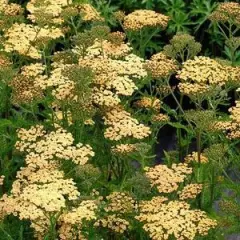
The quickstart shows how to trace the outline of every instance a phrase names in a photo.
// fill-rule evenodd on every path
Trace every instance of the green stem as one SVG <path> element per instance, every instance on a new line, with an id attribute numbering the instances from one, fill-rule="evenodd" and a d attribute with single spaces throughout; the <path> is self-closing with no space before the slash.
<path id="1" fill-rule="evenodd" d="M 201 163 L 201 133 L 199 129 L 197 132 L 197 151 L 198 163 L 198 167 L 200 167 Z"/>
<path id="2" fill-rule="evenodd" d="M 159 30 L 158 28 L 151 32 L 148 37 L 143 41 L 142 32 L 141 30 L 140 33 L 141 39 L 140 46 L 140 53 L 141 57 L 145 57 L 145 49 L 147 45 L 151 40 L 154 35 L 156 35 Z"/>
<path id="3" fill-rule="evenodd" d="M 175 101 L 183 115 L 184 117 L 185 115 L 185 113 L 181 105 L 175 95 L 169 83 L 169 81 L 167 81 L 168 88 L 170 89 L 170 92 Z M 185 120 L 189 123 L 188 124 L 191 128 L 193 131 L 193 127 L 191 123 L 188 119 Z"/>
<path id="4" fill-rule="evenodd" d="M 223 29 L 219 23 L 217 23 L 218 28 L 220 29 L 222 33 L 226 40 L 227 38 L 228 40 L 228 37 Z"/>
<path id="5" fill-rule="evenodd" d="M 212 204 L 214 200 L 214 195 L 215 181 L 215 170 L 213 165 L 212 167 L 212 169 L 211 176 L 212 174 L 211 179 L 212 177 L 211 181 L 212 179 L 211 188 L 211 200 Z"/>
<path id="6" fill-rule="evenodd" d="M 200 176 L 201 172 L 200 169 L 201 171 L 201 133 L 199 129 L 197 132 L 197 157 L 198 162 L 197 177 L 197 182 L 201 182 Z M 199 209 L 200 208 L 201 210 L 201 193 L 198 198 Z"/>

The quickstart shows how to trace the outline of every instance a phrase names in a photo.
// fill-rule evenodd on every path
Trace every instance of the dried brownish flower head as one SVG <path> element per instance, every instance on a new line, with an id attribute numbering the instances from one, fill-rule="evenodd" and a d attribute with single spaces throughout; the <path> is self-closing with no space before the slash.
<path id="1" fill-rule="evenodd" d="M 99 21 L 101 22 L 105 20 L 100 16 L 100 14 L 92 5 L 88 4 L 80 4 L 78 7 L 80 11 L 81 16 L 82 14 L 82 19 L 85 21 L 95 21 L 99 22 Z"/>
<path id="2" fill-rule="evenodd" d="M 120 22 L 123 22 L 126 15 L 125 12 L 124 12 L 120 10 L 115 12 L 114 11 L 113 16 L 116 17 L 114 18 Z"/>
<path id="3" fill-rule="evenodd" d="M 118 155 L 127 155 L 127 154 L 135 152 L 137 149 L 136 144 L 121 144 L 117 145 L 111 148 L 112 153 Z"/>
<path id="4" fill-rule="evenodd" d="M 122 32 L 116 31 L 117 32 L 113 32 L 109 34 L 108 39 L 111 43 L 118 45 L 121 45 L 124 41 L 126 38 L 126 34 Z"/>
<path id="5" fill-rule="evenodd" d="M 21 68 L 21 72 L 14 77 L 13 80 L 11 80 L 9 84 L 12 88 L 12 100 L 13 104 L 17 105 L 27 103 L 29 103 L 33 101 L 37 101 L 42 99 L 44 95 L 42 90 L 38 85 L 38 81 L 43 81 L 47 78 L 46 77 L 43 73 L 46 67 L 41 64 L 37 63 L 35 64 L 31 64 L 27 66 L 25 66 Z"/>
<path id="6" fill-rule="evenodd" d="M 52 59 L 55 63 L 66 64 L 73 64 L 77 62 L 77 58 L 73 52 L 71 51 L 66 51 L 68 50 L 64 51 L 54 52 L 54 56 L 53 54 Z"/>
<path id="7" fill-rule="evenodd" d="M 105 207 L 105 211 L 108 212 L 121 214 L 128 213 L 132 213 L 135 209 L 135 200 L 131 197 L 129 193 L 121 192 L 114 192 L 112 193 L 106 197 L 107 201 L 107 206 Z"/>
<path id="8" fill-rule="evenodd" d="M 8 67 L 12 64 L 8 57 L 2 54 L 0 54 L 0 65 L 1 69 L 4 68 Z"/>
<path id="9" fill-rule="evenodd" d="M 180 200 L 195 199 L 197 195 L 201 193 L 203 186 L 202 184 L 189 184 L 185 186 L 184 187 L 181 192 L 178 192 L 179 196 L 179 198 Z"/>
<path id="10" fill-rule="evenodd" d="M 160 113 L 158 114 L 154 114 L 151 119 L 152 122 L 157 123 L 165 123 L 169 121 L 170 121 L 170 120 L 169 116 L 165 114 Z"/>
<path id="11" fill-rule="evenodd" d="M 151 10 L 136 10 L 126 16 L 125 16 L 123 24 L 125 29 L 128 30 L 134 31 L 138 31 L 144 28 L 149 27 L 158 27 L 162 29 L 165 29 L 167 26 L 169 19 L 169 17 Z"/>
<path id="12" fill-rule="evenodd" d="M 109 215 L 96 221 L 94 224 L 95 227 L 102 227 L 107 228 L 115 232 L 120 233 L 124 233 L 128 228 L 130 224 L 128 221 L 120 217 L 116 214 L 111 214 L 113 215 Z"/>
<path id="13" fill-rule="evenodd" d="M 0 12 L 1 12 L 5 15 L 10 17 L 13 16 L 22 15 L 24 11 L 24 10 L 21 6 L 21 5 L 13 3 L 9 4 L 8 4 L 0 6 Z"/>
<path id="14" fill-rule="evenodd" d="M 198 152 L 192 152 L 192 153 L 187 155 L 184 159 L 185 162 L 188 163 L 192 163 L 190 162 L 197 163 L 198 163 L 199 159 L 198 161 Z M 201 153 L 200 156 L 200 163 L 208 163 L 208 159 L 205 155 Z"/>
<path id="15" fill-rule="evenodd" d="M 136 101 L 133 105 L 139 108 L 151 109 L 157 112 L 160 111 L 161 103 L 161 102 L 158 98 L 154 97 L 150 98 L 152 97 L 142 97 L 141 99 Z"/>
<path id="16" fill-rule="evenodd" d="M 146 68 L 150 73 L 153 78 L 164 78 L 168 77 L 172 74 L 178 70 L 178 66 L 176 61 L 166 56 L 163 52 L 159 52 L 151 57 L 151 59 L 146 62 L 145 66 Z"/>
<path id="17" fill-rule="evenodd" d="M 240 23 L 240 4 L 236 2 L 223 2 L 225 3 L 220 3 L 215 11 L 210 15 L 210 19 L 213 21 L 221 22 L 225 23 L 226 22 L 230 22 L 239 25 Z"/>

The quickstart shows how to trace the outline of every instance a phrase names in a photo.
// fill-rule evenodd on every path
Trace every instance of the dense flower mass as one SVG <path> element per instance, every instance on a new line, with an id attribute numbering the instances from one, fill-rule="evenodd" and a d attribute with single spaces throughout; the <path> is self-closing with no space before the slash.
<path id="1" fill-rule="evenodd" d="M 32 0 L 27 4 L 26 8 L 30 14 L 28 15 L 28 19 L 35 23 L 38 23 L 43 25 L 47 24 L 48 25 L 60 25 L 67 21 L 69 17 L 70 18 L 81 14 L 83 21 L 103 21 L 103 20 L 99 13 L 92 5 L 85 3 L 74 4 L 72 0 L 68 1 L 69 0 L 58 0 L 56 1 L 52 0 L 48 1 L 44 0 Z"/>
<path id="2" fill-rule="evenodd" d="M 126 220 L 120 217 L 115 214 L 111 214 L 113 215 L 109 215 L 104 218 L 100 219 L 99 220 L 95 222 L 94 226 L 97 227 L 109 228 L 111 230 L 118 233 L 123 233 L 127 230 L 130 223 Z"/>
<path id="3" fill-rule="evenodd" d="M 142 97 L 141 99 L 136 101 L 134 104 L 136 107 L 141 108 L 151 109 L 156 111 L 160 111 L 161 102 L 160 101 L 158 98 Z"/>
<path id="4" fill-rule="evenodd" d="M 144 223 L 143 229 L 148 232 L 151 239 L 155 240 L 164 239 L 169 239 L 172 235 L 177 239 L 188 239 L 193 240 L 198 235 L 204 236 L 208 234 L 208 231 L 212 228 L 216 227 L 216 221 L 208 218 L 205 212 L 198 210 L 191 210 L 189 204 L 185 202 L 181 201 L 169 201 L 167 204 L 165 199 L 160 199 L 160 201 L 146 201 L 141 204 L 140 211 L 140 215 L 136 217 L 139 221 Z M 151 209 L 145 207 L 152 204 L 153 204 Z"/>
<path id="5" fill-rule="evenodd" d="M 169 17 L 151 10 L 137 10 L 127 15 L 124 19 L 124 27 L 126 30 L 130 30 L 137 31 L 143 29 L 141 28 L 150 27 L 159 27 L 163 29 L 165 29 L 167 26 L 169 19 Z"/>
<path id="6" fill-rule="evenodd" d="M 123 139 L 121 138 L 132 137 L 138 139 L 142 139 L 149 136 L 151 132 L 150 128 L 142 124 L 136 119 L 131 117 L 131 114 L 122 109 L 114 109 L 108 112 L 107 112 L 104 118 L 105 124 L 106 125 L 108 126 L 105 131 L 104 136 L 109 139 L 117 141 Z"/>
<path id="7" fill-rule="evenodd" d="M 236 101 L 236 106 L 229 109 L 230 115 L 230 120 L 228 121 L 218 121 L 213 124 L 214 128 L 215 129 L 224 131 L 229 139 L 238 139 L 240 136 L 240 102 L 238 101 Z"/>
<path id="8" fill-rule="evenodd" d="M 17 216 L 21 219 L 26 219 L 31 221 L 31 226 L 34 228 L 36 237 L 41 238 L 46 232 L 50 223 L 49 218 L 60 212 L 62 208 L 66 208 L 66 199 L 70 200 L 70 201 L 78 199 L 80 194 L 77 189 L 72 179 L 64 179 L 64 173 L 58 170 L 55 165 L 50 164 L 43 169 L 36 170 L 30 166 L 21 169 L 17 174 L 17 178 L 13 184 L 10 196 L 4 195 L 2 198 L 2 203 L 4 203 L 1 210 L 5 215 L 12 214 Z"/>
<path id="9" fill-rule="evenodd" d="M 16 147 L 19 151 L 28 153 L 27 160 L 30 161 L 35 158 L 41 159 L 41 164 L 46 161 L 53 161 L 57 159 L 70 160 L 77 164 L 81 165 L 86 163 L 91 156 L 94 156 L 94 153 L 89 145 L 84 145 L 80 143 L 73 147 L 74 138 L 73 140 L 72 134 L 61 128 L 60 127 L 54 131 L 47 134 L 41 125 L 36 125 L 38 126 L 32 127 L 28 130 L 24 129 L 20 129 L 18 132 L 18 136 L 19 140 L 16 143 Z M 36 164 L 33 161 L 32 164 Z"/>
<path id="10" fill-rule="evenodd" d="M 231 69 L 228 69 L 224 66 L 215 60 L 213 59 L 208 58 L 210 57 L 198 56 L 200 57 L 196 57 L 192 60 L 187 61 L 183 64 L 183 68 L 178 72 L 178 78 L 184 82 L 191 81 L 195 83 L 202 84 L 206 83 L 213 84 L 223 84 L 227 82 L 228 81 L 233 80 L 235 79 L 231 79 L 231 72 L 228 71 Z M 234 68 L 231 70 L 234 71 Z"/>
<path id="11" fill-rule="evenodd" d="M 38 59 L 41 58 L 40 49 L 36 46 L 37 42 L 37 41 L 41 41 L 42 45 L 46 44 L 48 40 L 56 39 L 63 36 L 61 29 L 55 28 L 50 28 L 46 27 L 42 28 L 28 24 L 20 23 L 22 24 L 15 23 L 11 28 L 7 30 L 4 36 L 7 39 L 4 43 L 4 47 L 6 52 L 10 52 L 15 51 L 24 56 L 26 56 L 30 57 L 34 59 Z"/>
<path id="12" fill-rule="evenodd" d="M 192 173 L 192 168 L 189 167 L 185 164 L 173 164 L 170 168 L 165 165 L 158 165 L 154 167 L 146 169 L 146 175 L 150 180 L 152 187 L 156 186 L 159 192 L 162 193 L 170 193 L 176 191 L 178 188 L 180 183 L 183 183 L 185 179 L 188 175 Z"/>
<path id="13" fill-rule="evenodd" d="M 53 65 L 53 69 L 51 73 L 50 77 L 46 78 L 47 77 L 38 80 L 37 83 L 42 90 L 52 87 L 52 95 L 58 100 L 69 100 L 74 98 L 75 96 L 73 92 L 74 90 L 74 82 L 69 79 L 64 73 L 70 69 L 72 65 L 67 64 L 63 65 L 64 64 L 60 64 L 57 66 Z"/>
<path id="14" fill-rule="evenodd" d="M 106 57 L 99 57 L 93 58 L 90 56 L 84 59 L 79 59 L 79 65 L 83 67 L 90 67 L 95 75 L 94 79 L 94 83 L 101 86 L 104 89 L 110 90 L 115 92 L 119 95 L 128 96 L 132 95 L 132 94 L 137 88 L 138 81 L 147 76 L 147 72 L 144 68 L 144 64 L 143 59 L 133 54 L 127 54 L 123 60 L 119 60 L 113 59 Z"/>
<path id="15" fill-rule="evenodd" d="M 0 12 L 4 14 L 6 16 L 10 17 L 20 15 L 22 14 L 24 10 L 23 9 L 21 6 L 21 5 L 13 3 L 7 4 L 6 0 L 5 2 L 1 3 L 0 4 L 1 4 L 0 8 Z"/>
<path id="16" fill-rule="evenodd" d="M 45 68 L 46 67 L 39 63 L 35 63 L 37 64 L 31 64 L 27 66 L 25 66 L 21 68 L 21 72 L 15 77 L 13 79 L 9 84 L 12 88 L 13 92 L 12 93 L 12 102 L 17 105 L 20 104 L 25 103 L 29 103 L 35 100 L 40 100 L 42 99 L 44 95 L 42 90 L 38 83 L 41 81 L 46 81 L 44 80 L 48 77 L 44 74 Z"/>
<path id="17" fill-rule="evenodd" d="M 194 96 L 201 95 L 205 94 L 209 92 L 210 88 L 208 85 L 204 84 L 193 83 L 181 82 L 183 83 L 179 83 L 178 87 L 181 93 L 182 93 L 188 96 Z"/>
<path id="18" fill-rule="evenodd" d="M 119 212 L 122 214 L 126 213 L 130 213 L 134 211 L 135 207 L 135 202 L 133 198 L 126 193 L 122 192 L 114 192 L 107 196 L 106 198 L 108 202 L 107 206 L 105 209 L 106 212 Z"/>
<path id="19" fill-rule="evenodd" d="M 89 47 L 86 49 L 87 55 L 87 56 L 92 58 L 95 57 L 101 56 L 101 55 L 106 57 L 118 59 L 127 56 L 132 50 L 132 48 L 131 48 L 129 43 L 124 43 L 123 41 L 117 42 L 115 41 L 114 43 L 114 36 L 116 39 L 115 35 L 117 35 L 117 37 L 123 40 L 125 38 L 124 37 L 123 33 L 119 32 L 115 32 L 117 33 L 111 33 L 110 37 L 109 35 L 109 40 L 106 40 L 100 41 L 96 39 L 93 45 Z"/>
<path id="20" fill-rule="evenodd" d="M 224 2 L 226 3 L 221 3 L 214 12 L 210 15 L 210 19 L 214 21 L 225 22 L 232 22 L 238 25 L 240 24 L 240 4 L 236 2 Z"/>
<path id="21" fill-rule="evenodd" d="M 63 9 L 63 7 L 67 6 L 72 3 L 72 1 L 64 0 L 59 0 L 55 1 L 51 0 L 52 1 L 31 0 L 27 5 L 26 7 L 30 14 L 29 13 L 28 17 L 32 22 L 36 22 L 37 19 L 42 17 L 41 14 L 42 14 L 55 24 L 60 24 L 64 21 L 63 20 L 61 17 L 61 13 Z M 49 19 L 52 18 L 51 20 Z"/>
<path id="22" fill-rule="evenodd" d="M 84 237 L 81 234 L 81 229 L 84 221 L 88 221 L 95 220 L 96 218 L 96 211 L 98 206 L 94 200 L 85 200 L 80 203 L 76 208 L 74 208 L 67 212 L 62 214 L 59 219 L 60 227 L 59 232 L 59 236 L 61 240 L 75 240 L 80 239 L 75 236 L 78 235 L 82 238 Z"/>
<path id="23" fill-rule="evenodd" d="M 161 52 L 152 56 L 150 60 L 146 62 L 146 69 L 149 71 L 153 78 L 164 78 L 169 76 L 175 72 L 177 71 L 178 67 L 175 61 L 171 59 L 170 59 L 162 52 Z"/>
<path id="24" fill-rule="evenodd" d="M 201 194 L 202 188 L 202 184 L 188 184 L 190 185 L 186 185 L 180 193 L 179 191 L 179 199 L 181 200 L 192 199 L 196 198 L 196 197 L 200 192 Z"/>

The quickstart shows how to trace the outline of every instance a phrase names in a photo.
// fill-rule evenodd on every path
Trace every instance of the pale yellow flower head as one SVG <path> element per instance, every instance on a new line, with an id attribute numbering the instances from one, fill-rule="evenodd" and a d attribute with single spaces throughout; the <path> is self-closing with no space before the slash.
<path id="1" fill-rule="evenodd" d="M 69 239 L 74 240 L 72 239 L 77 240 L 76 235 L 80 235 L 81 239 L 84 239 L 81 233 L 82 226 L 84 221 L 89 221 L 97 219 L 96 212 L 98 206 L 94 200 L 85 200 L 80 203 L 77 207 L 73 208 L 70 211 L 66 211 L 60 216 L 59 221 L 60 229 L 58 230 L 60 239 L 63 240 Z"/>
<path id="2" fill-rule="evenodd" d="M 131 114 L 123 110 L 119 109 L 114 109 L 108 112 L 107 112 L 104 118 L 104 122 L 107 127 L 104 134 L 105 138 L 109 138 L 108 139 L 117 141 L 127 137 L 130 137 L 138 139 L 142 139 L 149 136 L 151 132 L 150 128 L 142 124 L 136 119 L 132 117 L 131 118 Z"/>
<path id="3" fill-rule="evenodd" d="M 230 120 L 226 121 L 218 121 L 214 123 L 213 124 L 213 128 L 216 130 L 220 130 L 226 133 L 227 138 L 232 139 L 236 139 L 240 138 L 240 101 L 236 101 L 236 106 L 232 107 L 229 109 L 230 115 Z"/>
<path id="4" fill-rule="evenodd" d="M 75 147 L 73 144 L 74 140 L 72 134 L 67 132 L 67 131 L 60 127 L 55 131 L 47 133 L 44 131 L 42 126 L 36 125 L 38 126 L 32 127 L 28 130 L 24 129 L 18 129 L 18 136 L 19 140 L 16 143 L 16 149 L 22 152 L 30 153 L 35 155 L 35 154 L 39 155 L 39 159 L 43 159 L 40 161 L 48 161 L 53 162 L 58 159 L 66 160 L 70 160 L 77 164 L 82 165 L 86 163 L 90 157 L 94 156 L 94 153 L 89 145 L 85 145 L 78 143 Z"/>
<path id="5" fill-rule="evenodd" d="M 183 183 L 187 176 L 191 174 L 192 172 L 192 168 L 188 167 L 187 164 L 183 164 L 181 163 L 179 164 L 173 164 L 170 168 L 165 165 L 157 165 L 154 167 L 146 169 L 146 177 L 150 180 L 152 188 L 153 187 L 157 187 L 158 191 L 161 193 L 170 193 L 176 191 L 181 183 Z"/>
<path id="6" fill-rule="evenodd" d="M 183 65 L 182 69 L 178 71 L 178 75 L 177 77 L 184 83 L 199 84 L 195 86 L 198 88 L 196 89 L 205 92 L 207 89 L 201 86 L 207 84 L 223 85 L 231 81 L 236 81 L 239 79 L 239 75 L 236 73 L 240 71 L 237 67 L 233 67 L 225 65 L 224 65 L 220 62 L 205 56 L 198 56 L 191 60 L 187 60 L 187 61 L 183 63 Z M 188 91 L 192 92 L 196 92 L 196 90 L 194 91 Z M 193 88 L 195 88 L 194 84 L 193 86 L 192 84 Z M 184 87 L 184 85 L 181 86 Z"/>
<path id="7" fill-rule="evenodd" d="M 203 186 L 202 184 L 189 184 L 185 186 L 182 190 L 182 191 L 177 194 L 179 194 L 179 198 L 180 200 L 195 199 L 197 195 L 201 193 Z"/>
<path id="8" fill-rule="evenodd" d="M 30 57 L 34 59 L 40 59 L 41 57 L 40 49 L 33 45 L 35 44 L 33 43 L 40 39 L 46 39 L 50 40 L 59 38 L 63 36 L 63 34 L 61 30 L 57 28 L 42 28 L 28 24 L 21 23 L 21 24 L 16 23 L 10 27 L 5 33 L 4 36 L 7 39 L 4 43 L 4 50 L 7 52 L 11 52 L 15 51 L 19 53 L 21 55 Z"/>
<path id="9" fill-rule="evenodd" d="M 122 218 L 115 214 L 112 214 L 100 219 L 99 220 L 95 222 L 94 226 L 96 227 L 100 227 L 107 228 L 115 232 L 120 233 L 124 233 L 128 228 L 130 224 L 128 221 Z"/>
<path id="10" fill-rule="evenodd" d="M 148 233 L 150 238 L 154 240 L 158 240 L 160 239 L 167 240 L 174 236 L 175 239 L 182 240 L 186 239 L 193 240 L 199 235 L 205 236 L 211 228 L 215 228 L 217 224 L 215 220 L 208 218 L 205 212 L 198 210 L 191 210 L 189 204 L 185 202 L 181 201 L 170 201 L 165 203 L 166 199 L 159 198 L 159 202 L 157 198 L 149 201 L 143 201 L 140 206 L 140 215 L 135 218 L 144 224 L 143 229 Z M 149 208 L 150 203 L 152 206 Z"/>
<path id="11" fill-rule="evenodd" d="M 30 14 L 29 13 L 28 17 L 32 22 L 36 22 L 36 20 L 40 14 L 48 16 L 52 18 L 51 21 L 52 23 L 56 24 L 60 24 L 64 21 L 61 17 L 61 13 L 63 9 L 63 7 L 65 7 L 72 3 L 72 1 L 70 0 L 32 0 L 28 2 L 26 8 Z"/>

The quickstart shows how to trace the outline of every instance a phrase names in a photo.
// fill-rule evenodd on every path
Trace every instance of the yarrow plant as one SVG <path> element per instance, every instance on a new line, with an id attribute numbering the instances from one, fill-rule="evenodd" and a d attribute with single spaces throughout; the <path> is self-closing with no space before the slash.
<path id="1" fill-rule="evenodd" d="M 229 219 L 226 211 L 232 207 L 239 209 L 239 190 L 237 177 L 239 169 L 240 105 L 238 98 L 240 76 L 238 59 L 240 42 L 238 38 L 240 5 L 232 2 L 218 3 L 204 19 L 217 31 L 225 45 L 223 55 L 214 55 L 204 44 L 200 44 L 198 35 L 193 36 L 186 32 L 170 32 L 168 26 L 174 22 L 175 10 L 168 14 L 164 11 L 145 9 L 135 9 L 126 13 L 104 1 L 70 0 L 25 0 L 19 4 L 6 0 L 0 0 L 0 234 L 0 239 L 44 240 L 113 239 L 193 240 L 202 239 L 221 240 L 239 228 L 239 217 L 237 209 Z M 163 147 L 170 141 L 165 131 L 173 131 L 174 147 Z M 225 196 L 230 188 L 235 193 L 230 196 Z"/>

